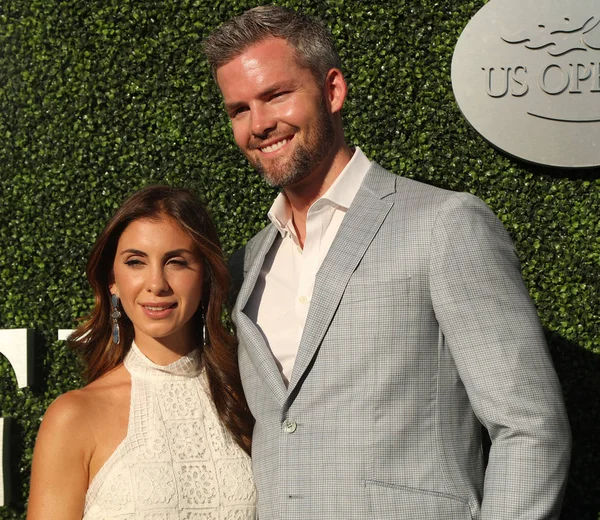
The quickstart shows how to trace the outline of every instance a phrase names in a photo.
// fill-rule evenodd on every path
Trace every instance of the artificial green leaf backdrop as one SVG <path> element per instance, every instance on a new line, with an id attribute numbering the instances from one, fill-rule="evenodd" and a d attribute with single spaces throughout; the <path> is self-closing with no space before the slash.
<path id="1" fill-rule="evenodd" d="M 0 7 L 0 329 L 29 328 L 36 330 L 35 385 L 19 391 L 10 364 L 0 356 L 0 417 L 12 417 L 11 454 L 12 504 L 0 509 L 0 519 L 24 519 L 30 466 L 36 432 L 45 408 L 59 394 L 80 384 L 77 361 L 55 334 L 58 328 L 72 328 L 93 303 L 84 275 L 85 260 L 93 240 L 115 208 L 129 193 L 147 184 L 165 183 L 190 187 L 202 196 L 216 222 L 228 255 L 263 226 L 274 192 L 254 173 L 236 149 L 220 99 L 201 51 L 201 40 L 222 21 L 258 3 L 250 1 L 190 0 L 2 0 Z M 573 459 L 563 519 L 600 519 L 600 409 L 598 388 L 600 357 L 600 170 L 570 171 L 534 167 L 512 159 L 492 148 L 469 127 L 454 102 L 450 79 L 451 54 L 460 32 L 485 0 L 395 0 L 391 1 L 293 0 L 281 3 L 324 19 L 338 42 L 350 93 L 344 112 L 348 141 L 361 146 L 368 156 L 394 172 L 445 188 L 472 192 L 486 201 L 504 223 L 515 241 L 528 288 L 541 316 L 564 391 L 574 435 Z"/>

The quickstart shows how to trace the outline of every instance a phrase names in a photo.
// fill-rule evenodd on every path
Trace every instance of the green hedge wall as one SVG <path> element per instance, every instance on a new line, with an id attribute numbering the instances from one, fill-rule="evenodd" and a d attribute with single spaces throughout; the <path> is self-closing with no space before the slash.
<path id="1" fill-rule="evenodd" d="M 19 391 L 10 364 L 0 358 L 0 416 L 13 418 L 12 461 L 13 500 L 10 506 L 0 508 L 0 519 L 25 519 L 28 480 L 35 435 L 45 408 L 59 394 L 80 384 L 77 361 L 56 338 L 57 328 L 72 328 L 93 302 L 84 277 L 85 258 L 95 236 L 126 194 L 154 182 L 184 185 L 198 191 L 210 209 L 229 254 L 261 228 L 274 193 L 252 172 L 234 145 L 218 92 L 201 51 L 201 41 L 214 26 L 258 2 L 209 0 L 1 0 L 0 17 L 0 328 L 35 328 L 35 385 Z M 533 167 L 503 155 L 484 142 L 466 123 L 453 100 L 450 78 L 451 55 L 460 32 L 485 0 L 311 0 L 278 2 L 324 18 L 338 42 L 350 91 L 344 114 L 349 142 L 359 144 L 368 155 L 396 173 L 451 189 L 472 192 L 485 200 L 503 221 L 516 243 L 527 285 L 539 310 L 565 394 L 574 436 L 574 451 L 563 519 L 600 519 L 600 457 L 597 449 L 600 420 L 598 390 L 600 355 L 600 171 L 565 171 Z"/>

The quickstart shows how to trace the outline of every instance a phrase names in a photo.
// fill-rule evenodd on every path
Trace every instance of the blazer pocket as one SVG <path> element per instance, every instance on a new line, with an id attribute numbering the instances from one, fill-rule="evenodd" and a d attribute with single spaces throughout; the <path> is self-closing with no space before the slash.
<path id="1" fill-rule="evenodd" d="M 365 484 L 370 501 L 370 520 L 474 520 L 468 502 L 463 499 L 449 494 L 418 489 L 405 486 L 390 484 L 372 480 L 366 480 Z"/>
<path id="2" fill-rule="evenodd" d="M 398 299 L 400 301 L 405 301 L 409 293 L 411 277 L 390 279 L 383 280 L 377 279 L 350 279 L 345 291 L 343 299 L 348 302 L 357 302 L 373 300 Z"/>

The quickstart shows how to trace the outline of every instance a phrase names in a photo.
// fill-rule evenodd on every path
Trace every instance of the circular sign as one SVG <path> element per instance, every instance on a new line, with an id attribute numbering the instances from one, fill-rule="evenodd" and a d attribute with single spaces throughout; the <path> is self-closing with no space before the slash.
<path id="1" fill-rule="evenodd" d="M 452 60 L 452 82 L 455 98 L 466 119 L 486 140 L 507 153 L 530 162 L 559 167 L 600 167 L 600 4 L 590 0 L 491 0 L 470 21 L 459 38 Z"/>

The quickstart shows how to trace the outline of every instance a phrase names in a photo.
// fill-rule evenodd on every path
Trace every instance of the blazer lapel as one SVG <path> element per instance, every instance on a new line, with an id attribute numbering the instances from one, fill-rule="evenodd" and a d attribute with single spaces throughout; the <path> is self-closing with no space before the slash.
<path id="1" fill-rule="evenodd" d="M 393 205 L 393 203 L 381 199 L 395 191 L 397 176 L 388 172 L 374 162 L 346 214 L 334 241 L 316 276 L 313 296 L 288 389 L 288 398 L 294 395 L 294 391 L 319 348 L 344 292 L 349 279 L 361 260 Z"/>
<path id="2" fill-rule="evenodd" d="M 274 226 L 270 225 L 250 244 L 252 249 L 247 249 L 244 264 L 244 281 L 240 289 L 233 311 L 237 327 L 238 338 L 243 338 L 244 347 L 261 378 L 270 389 L 281 406 L 285 400 L 287 390 L 272 354 L 261 333 L 249 317 L 245 314 L 244 309 L 253 290 L 264 262 L 265 257 L 274 242 L 278 232 Z"/>

